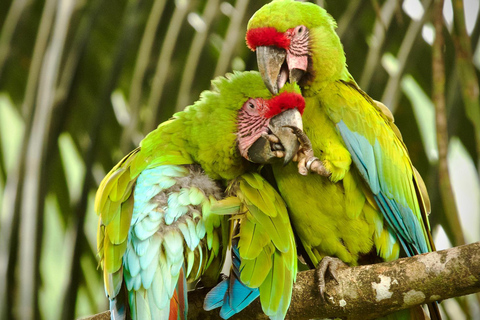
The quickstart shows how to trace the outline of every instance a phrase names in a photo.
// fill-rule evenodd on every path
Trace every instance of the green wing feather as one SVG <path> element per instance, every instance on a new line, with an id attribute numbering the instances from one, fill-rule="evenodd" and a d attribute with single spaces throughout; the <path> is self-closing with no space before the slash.
<path id="1" fill-rule="evenodd" d="M 99 216 L 99 225 L 97 231 L 97 249 L 101 260 L 100 263 L 104 269 L 105 275 L 105 282 L 107 286 L 107 291 L 110 291 L 108 278 L 108 274 L 116 273 L 121 267 L 123 254 L 125 253 L 130 222 L 133 210 L 133 200 L 132 191 L 136 178 L 130 177 L 130 165 L 141 149 L 137 148 L 124 157 L 106 176 L 102 181 L 97 192 L 95 202 L 95 210 Z"/>
<path id="2" fill-rule="evenodd" d="M 429 229 L 427 214 L 429 210 L 429 200 L 422 180 L 411 163 L 409 156 L 398 129 L 393 122 L 393 117 L 382 104 L 376 103 L 353 83 L 341 82 L 336 82 L 332 87 L 324 105 L 329 116 L 335 123 L 352 155 L 352 159 L 369 186 L 385 216 L 395 230 L 401 242 L 414 247 L 409 254 L 426 252 L 434 248 Z M 389 210 L 392 203 L 400 209 Z"/>
<path id="3" fill-rule="evenodd" d="M 241 281 L 249 287 L 259 287 L 262 306 L 265 313 L 271 317 L 284 316 L 290 303 L 291 293 L 297 270 L 297 262 L 295 240 L 288 216 L 286 206 L 279 194 L 259 175 L 255 173 L 249 173 L 241 176 L 237 181 L 237 187 L 236 194 L 242 203 L 239 211 L 245 213 L 240 217 L 239 246 L 239 251 L 241 259 L 240 276 Z"/>
<path id="4" fill-rule="evenodd" d="M 212 204 L 211 211 L 219 215 L 232 215 L 237 222 L 238 251 L 240 256 L 240 279 L 243 284 L 251 288 L 259 289 L 261 302 L 263 310 L 271 319 L 283 319 L 290 303 L 293 285 L 296 278 L 297 266 L 297 257 L 294 237 L 285 203 L 281 197 L 269 183 L 257 173 L 246 173 L 231 182 L 228 189 L 231 196 Z M 219 289 L 223 297 L 223 291 Z"/>
<path id="5" fill-rule="evenodd" d="M 127 237 L 131 222 L 134 201 L 132 192 L 134 188 L 136 180 L 141 171 L 149 167 L 168 164 L 186 164 L 191 163 L 191 159 L 184 157 L 179 153 L 168 154 L 157 158 L 150 148 L 151 140 L 156 138 L 157 130 L 154 131 L 141 142 L 147 148 L 138 147 L 125 156 L 104 178 L 100 184 L 96 194 L 94 209 L 99 216 L 99 223 L 97 231 L 97 249 L 100 260 L 100 264 L 104 270 L 104 281 L 108 292 L 114 296 L 119 292 L 114 288 L 118 288 L 118 282 L 111 282 L 115 279 L 121 281 L 121 277 L 113 277 L 112 275 L 117 274 L 122 266 L 122 258 L 125 253 L 127 246 Z M 212 264 L 214 255 L 208 264 Z M 216 221 L 220 219 L 213 219 Z"/>

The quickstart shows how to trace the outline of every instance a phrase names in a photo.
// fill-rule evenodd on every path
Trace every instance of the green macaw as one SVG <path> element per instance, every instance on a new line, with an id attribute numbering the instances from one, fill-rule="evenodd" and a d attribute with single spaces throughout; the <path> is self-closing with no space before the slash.
<path id="1" fill-rule="evenodd" d="M 143 139 L 139 147 L 123 158 L 103 179 L 96 194 L 95 210 L 99 216 L 97 239 L 98 252 L 103 270 L 106 294 L 110 300 L 111 319 L 187 319 L 187 284 L 200 279 L 205 286 L 213 286 L 218 280 L 232 232 L 236 232 L 235 249 L 242 269 L 241 280 L 254 290 L 254 297 L 260 295 L 264 312 L 273 318 L 283 318 L 288 307 L 297 268 L 297 254 L 292 230 L 284 202 L 276 191 L 255 170 L 259 167 L 246 160 L 266 163 L 282 157 L 287 163 L 296 155 L 299 145 L 296 134 L 286 126 L 301 128 L 304 103 L 298 85 L 287 85 L 274 97 L 265 86 L 258 71 L 231 74 L 212 81 L 213 89 L 202 93 L 199 100 L 160 125 Z"/>
<path id="2" fill-rule="evenodd" d="M 344 51 L 338 36 L 335 32 L 336 22 L 324 9 L 312 3 L 289 0 L 278 0 L 265 5 L 254 14 L 248 23 L 246 39 L 248 47 L 257 53 L 258 67 L 266 85 L 274 94 L 288 82 L 299 82 L 306 102 L 304 117 L 304 131 L 311 141 L 314 153 L 320 156 L 318 161 L 312 158 L 306 164 L 307 169 L 314 166 L 325 174 L 300 176 L 292 163 L 286 166 L 273 165 L 273 172 L 279 190 L 289 209 L 293 225 L 312 264 L 317 267 L 322 297 L 324 288 L 324 277 L 327 270 L 335 276 L 335 270 L 341 264 L 338 259 L 351 266 L 361 264 L 393 260 L 399 258 L 400 246 L 410 256 L 435 250 L 430 231 L 428 217 L 430 206 L 428 195 L 422 179 L 412 164 L 400 133 L 389 110 L 382 104 L 373 100 L 359 87 L 347 69 Z M 441 317 L 435 303 L 430 312 L 432 317 Z M 332 256 L 339 259 L 323 258 L 327 256 Z"/>

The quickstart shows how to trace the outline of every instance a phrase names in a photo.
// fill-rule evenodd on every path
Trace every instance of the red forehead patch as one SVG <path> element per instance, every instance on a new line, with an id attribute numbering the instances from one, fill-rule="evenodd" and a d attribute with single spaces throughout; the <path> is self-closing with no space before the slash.
<path id="1" fill-rule="evenodd" d="M 303 97 L 299 94 L 291 92 L 284 92 L 268 100 L 268 104 L 269 108 L 265 115 L 266 118 L 270 118 L 288 109 L 297 108 L 302 115 L 305 107 L 305 102 Z"/>
<path id="2" fill-rule="evenodd" d="M 259 46 L 275 46 L 286 49 L 290 46 L 290 39 L 287 38 L 284 33 L 278 32 L 275 28 L 271 27 L 266 27 L 262 28 L 258 28 L 252 29 L 247 31 L 246 38 L 246 42 L 248 47 L 253 51 Z"/>

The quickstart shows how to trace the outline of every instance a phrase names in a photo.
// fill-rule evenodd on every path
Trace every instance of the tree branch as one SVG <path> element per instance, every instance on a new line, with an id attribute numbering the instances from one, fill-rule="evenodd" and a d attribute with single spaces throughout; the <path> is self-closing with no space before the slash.
<path id="1" fill-rule="evenodd" d="M 389 313 L 429 302 L 480 292 L 480 242 L 385 263 L 347 268 L 338 271 L 339 284 L 332 280 L 327 281 L 326 290 L 328 301 L 325 305 L 321 303 L 313 270 L 298 273 L 296 282 L 293 289 L 292 301 L 286 319 L 303 319 L 339 317 L 353 319 L 360 317 L 364 319 L 375 318 Z M 208 312 L 203 310 L 203 300 L 209 289 L 204 288 L 189 293 L 189 319 L 220 319 L 218 309 Z M 263 313 L 258 299 L 232 319 L 268 319 Z M 109 319 L 109 311 L 82 320 L 96 320 Z"/>

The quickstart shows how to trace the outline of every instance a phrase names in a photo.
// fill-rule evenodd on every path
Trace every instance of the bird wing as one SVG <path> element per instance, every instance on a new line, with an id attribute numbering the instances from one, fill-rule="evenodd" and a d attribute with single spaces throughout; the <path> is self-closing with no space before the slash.
<path id="1" fill-rule="evenodd" d="M 205 174 L 198 165 L 169 165 L 165 164 L 146 167 L 143 171 L 131 167 L 139 153 L 137 148 L 118 163 L 102 182 L 97 193 L 95 208 L 100 217 L 97 236 L 98 250 L 104 272 L 105 289 L 113 307 L 112 314 L 125 306 L 115 300 L 123 287 L 128 291 L 131 313 L 135 319 L 178 317 L 186 320 L 187 308 L 187 280 L 195 280 L 203 276 L 213 278 L 217 281 L 226 253 L 230 231 L 227 217 L 212 214 L 210 210 L 211 205 L 223 197 L 223 188 Z M 133 169 L 141 172 L 137 175 L 131 176 Z"/>
<path id="2" fill-rule="evenodd" d="M 392 227 L 405 250 L 409 256 L 430 251 L 434 248 L 429 229 L 427 214 L 429 210 L 429 204 L 423 182 L 411 163 L 408 153 L 397 128 L 393 122 L 393 115 L 382 108 L 383 105 L 376 103 L 354 84 L 343 82 L 338 82 L 334 91 L 331 96 L 333 103 L 326 106 L 331 119 L 333 119 L 358 171 L 372 192 L 376 202 L 388 223 Z"/>
<path id="3" fill-rule="evenodd" d="M 281 197 L 267 181 L 257 173 L 247 173 L 234 181 L 230 188 L 232 196 L 218 203 L 218 206 L 228 207 L 236 209 L 224 213 L 236 213 L 239 229 L 232 246 L 233 258 L 233 270 L 229 278 L 222 282 L 207 295 L 205 305 L 207 310 L 222 306 L 220 313 L 222 317 L 227 318 L 240 311 L 259 295 L 264 313 L 273 319 L 283 319 L 290 303 L 293 284 L 295 280 L 297 269 L 297 257 L 294 237 L 285 204 Z M 221 212 L 214 207 L 215 212 Z"/>

